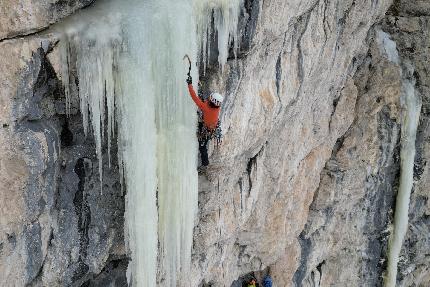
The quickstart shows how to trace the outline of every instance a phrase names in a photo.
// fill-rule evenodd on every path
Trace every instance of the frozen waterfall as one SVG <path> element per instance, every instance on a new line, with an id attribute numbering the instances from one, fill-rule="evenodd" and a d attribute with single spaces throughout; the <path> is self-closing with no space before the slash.
<path id="1" fill-rule="evenodd" d="M 62 61 L 62 77 L 67 101 L 66 108 L 69 113 L 72 91 L 78 90 L 85 133 L 92 132 L 95 139 L 101 181 L 103 164 L 102 151 L 103 143 L 106 138 L 109 154 L 112 140 L 115 134 L 118 141 L 118 157 L 126 194 L 126 218 L 125 235 L 131 259 L 127 273 L 129 283 L 133 286 L 189 286 L 187 276 L 190 269 L 193 228 L 197 205 L 197 171 L 196 109 L 188 95 L 185 82 L 187 63 L 182 60 L 184 53 L 206 66 L 211 43 L 217 34 L 220 67 L 226 64 L 230 44 L 237 47 L 237 24 L 242 0 L 150 0 L 104 1 L 100 0 L 90 8 L 83 10 L 54 28 L 59 35 Z M 197 67 L 193 67 L 194 83 L 198 80 Z M 79 84 L 75 86 L 72 71 L 76 71 Z"/>

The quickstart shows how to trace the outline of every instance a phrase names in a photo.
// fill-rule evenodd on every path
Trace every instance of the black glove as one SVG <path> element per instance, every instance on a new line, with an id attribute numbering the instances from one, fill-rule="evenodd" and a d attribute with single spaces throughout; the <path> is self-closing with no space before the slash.
<path id="1" fill-rule="evenodd" d="M 192 78 L 188 73 L 188 78 L 186 80 L 187 84 L 190 84 L 188 85 L 192 84 Z"/>

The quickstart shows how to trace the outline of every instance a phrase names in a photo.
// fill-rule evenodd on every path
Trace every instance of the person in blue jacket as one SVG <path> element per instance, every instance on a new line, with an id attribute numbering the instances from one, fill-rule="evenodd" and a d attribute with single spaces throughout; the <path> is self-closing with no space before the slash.
<path id="1" fill-rule="evenodd" d="M 267 275 L 264 278 L 262 283 L 263 287 L 272 287 L 272 279 L 270 275 L 270 266 L 267 271 Z"/>

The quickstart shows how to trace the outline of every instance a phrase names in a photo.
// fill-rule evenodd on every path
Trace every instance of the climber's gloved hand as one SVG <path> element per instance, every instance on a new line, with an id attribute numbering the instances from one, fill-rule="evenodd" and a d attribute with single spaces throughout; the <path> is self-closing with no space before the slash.
<path id="1" fill-rule="evenodd" d="M 186 80 L 187 84 L 190 84 L 188 85 L 192 84 L 192 78 L 189 74 L 188 77 Z"/>

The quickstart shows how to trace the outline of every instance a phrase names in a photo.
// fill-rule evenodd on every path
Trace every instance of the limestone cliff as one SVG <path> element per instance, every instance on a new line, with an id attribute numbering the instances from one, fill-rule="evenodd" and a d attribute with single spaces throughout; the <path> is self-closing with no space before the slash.
<path id="1" fill-rule="evenodd" d="M 77 10 L 91 4 L 95 0 L 68 0 L 70 1 L 56 0 L 30 1 L 22 0 L 17 1 L 11 0 L 5 0 L 1 2 L 0 11 L 0 39 L 11 38 L 18 36 L 26 35 L 46 29 L 50 25 L 73 13 Z"/>
<path id="2" fill-rule="evenodd" d="M 193 259 L 190 286 L 240 286 L 240 278 L 254 271 L 258 278 L 270 265 L 276 286 L 381 286 L 395 197 L 398 186 L 403 82 L 412 78 L 423 103 L 417 141 L 414 174 L 415 181 L 409 215 L 410 223 L 399 266 L 398 282 L 404 286 L 430 286 L 429 195 L 429 95 L 430 76 L 428 71 L 430 22 L 430 4 L 424 0 L 405 1 L 305 0 L 247 0 L 244 5 L 239 24 L 242 36 L 237 58 L 232 54 L 222 73 L 214 62 L 203 77 L 204 90 L 217 90 L 227 94 L 222 116 L 224 139 L 219 148 L 211 147 L 211 164 L 206 175 L 199 176 L 199 211 L 194 230 Z M 103 166 L 103 193 L 101 195 L 94 139 L 84 136 L 77 94 L 73 91 L 71 116 L 66 117 L 64 89 L 60 78 L 56 36 L 43 29 L 93 1 L 45 1 L 31 3 L 24 1 L 7 1 L 0 4 L 0 252 L 0 286 L 11 286 L 124 286 L 128 254 L 124 245 L 124 196 L 120 187 L 117 160 L 113 157 L 113 167 Z M 398 52 L 399 60 L 393 59 L 391 48 Z"/>

